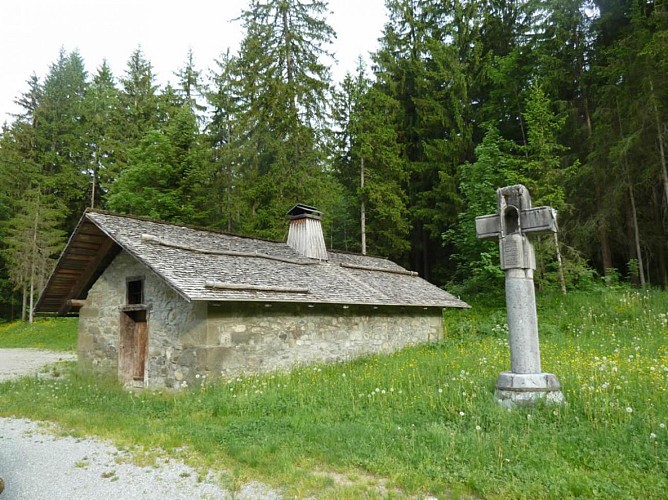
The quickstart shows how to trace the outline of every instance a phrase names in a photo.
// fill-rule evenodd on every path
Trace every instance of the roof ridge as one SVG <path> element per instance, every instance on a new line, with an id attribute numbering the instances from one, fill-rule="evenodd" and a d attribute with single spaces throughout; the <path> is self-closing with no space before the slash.
<path id="1" fill-rule="evenodd" d="M 259 258 L 299 265 L 317 265 L 319 262 L 303 261 L 256 252 L 244 252 L 229 250 L 218 250 L 198 248 L 173 242 L 150 234 L 142 234 L 141 237 L 142 242 L 148 242 L 167 247 L 211 255 L 221 255 L 238 257 Z"/>
<path id="2" fill-rule="evenodd" d="M 229 236 L 250 240 L 269 242 L 270 243 L 285 244 L 285 241 L 276 240 L 230 232 L 208 227 L 175 222 L 171 222 L 144 216 L 139 216 L 131 214 L 121 214 L 101 209 L 86 208 L 84 215 L 91 213 L 101 215 L 135 220 L 169 226 L 178 227 L 220 235 Z"/>
<path id="3" fill-rule="evenodd" d="M 235 237 L 248 240 L 262 241 L 270 243 L 282 244 L 286 244 L 286 241 L 241 234 L 204 226 L 175 222 L 166 221 L 150 217 L 131 214 L 122 214 L 98 208 L 93 208 L 87 207 L 83 215 L 90 214 L 99 214 L 104 216 L 108 216 L 154 223 L 167 226 L 173 226 L 220 235 Z M 395 263 L 386 256 L 380 255 L 371 255 L 339 249 L 327 248 L 328 253 L 332 253 L 340 255 L 347 255 L 381 260 Z"/>

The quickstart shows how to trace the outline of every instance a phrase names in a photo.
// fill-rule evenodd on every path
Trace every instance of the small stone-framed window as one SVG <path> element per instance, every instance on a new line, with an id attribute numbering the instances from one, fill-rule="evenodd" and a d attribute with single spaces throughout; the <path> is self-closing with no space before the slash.
<path id="1" fill-rule="evenodd" d="M 132 277 L 126 279 L 126 296 L 127 304 L 144 304 L 144 277 Z"/>

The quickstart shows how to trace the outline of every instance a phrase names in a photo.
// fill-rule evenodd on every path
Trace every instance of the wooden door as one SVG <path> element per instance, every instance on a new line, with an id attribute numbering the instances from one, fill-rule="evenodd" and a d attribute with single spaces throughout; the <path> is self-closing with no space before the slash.
<path id="1" fill-rule="evenodd" d="M 119 364 L 119 379 L 122 383 L 135 385 L 142 384 L 144 380 L 148 341 L 148 323 L 145 309 L 136 311 L 124 311 L 120 313 Z"/>

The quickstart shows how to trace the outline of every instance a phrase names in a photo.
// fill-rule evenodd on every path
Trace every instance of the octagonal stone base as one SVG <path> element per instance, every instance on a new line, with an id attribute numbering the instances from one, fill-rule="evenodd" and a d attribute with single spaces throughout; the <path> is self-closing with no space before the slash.
<path id="1" fill-rule="evenodd" d="M 560 404 L 564 402 L 564 398 L 558 378 L 553 374 L 548 373 L 526 374 L 519 374 L 511 372 L 502 372 L 499 376 L 496 386 L 495 397 L 500 404 L 505 407 L 512 407 L 518 405 L 531 405 L 540 400 L 550 403 Z"/>

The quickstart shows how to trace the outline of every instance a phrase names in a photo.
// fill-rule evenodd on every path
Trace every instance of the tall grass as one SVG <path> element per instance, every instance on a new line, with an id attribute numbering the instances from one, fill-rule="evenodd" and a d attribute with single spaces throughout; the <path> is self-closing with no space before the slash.
<path id="1" fill-rule="evenodd" d="M 225 468 L 238 481 L 253 477 L 284 488 L 288 495 L 330 497 L 388 494 L 398 495 L 429 494 L 443 496 L 470 494 L 491 498 L 634 497 L 663 498 L 668 488 L 668 293 L 624 291 L 538 297 L 543 369 L 558 375 L 568 402 L 561 406 L 541 405 L 507 412 L 493 400 L 494 383 L 499 372 L 510 367 L 504 309 L 479 306 L 467 311 L 446 312 L 447 339 L 439 343 L 406 349 L 391 356 L 373 356 L 341 364 L 303 367 L 288 373 L 240 377 L 216 381 L 200 379 L 198 386 L 182 393 L 125 391 L 112 382 L 96 380 L 75 371 L 67 380 L 44 381 L 33 378 L 0 384 L 0 413 L 57 421 L 75 433 L 111 437 L 121 444 L 163 448 L 209 468 Z"/>

